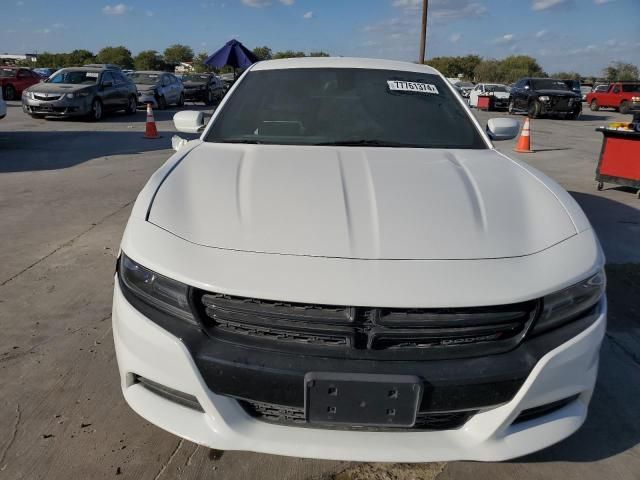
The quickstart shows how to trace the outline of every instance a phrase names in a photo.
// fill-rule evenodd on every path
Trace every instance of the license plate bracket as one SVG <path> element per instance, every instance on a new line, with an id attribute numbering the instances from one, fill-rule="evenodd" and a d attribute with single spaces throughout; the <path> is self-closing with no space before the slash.
<path id="1" fill-rule="evenodd" d="M 313 424 L 382 427 L 411 427 L 415 424 L 416 416 L 422 398 L 423 386 L 420 377 L 409 375 L 360 374 L 348 373 L 309 372 L 305 376 L 305 413 L 307 422 Z"/>

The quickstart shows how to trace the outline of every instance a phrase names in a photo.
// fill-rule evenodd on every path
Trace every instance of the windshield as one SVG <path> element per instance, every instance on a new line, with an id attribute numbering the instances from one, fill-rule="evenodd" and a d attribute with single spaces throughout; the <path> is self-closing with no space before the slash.
<path id="1" fill-rule="evenodd" d="M 473 88 L 474 86 L 474 84 L 470 82 L 459 82 L 457 85 L 461 88 Z"/>
<path id="2" fill-rule="evenodd" d="M 17 69 L 3 68 L 1 69 L 0 70 L 0 77 L 5 77 L 3 78 L 10 77 L 15 77 Z"/>
<path id="3" fill-rule="evenodd" d="M 131 78 L 133 82 L 137 84 L 154 85 L 159 81 L 160 75 L 156 74 L 146 73 L 136 73 L 138 72 L 132 74 L 130 78 Z"/>
<path id="4" fill-rule="evenodd" d="M 507 90 L 505 86 L 503 85 L 486 85 L 485 87 L 486 91 L 491 92 L 503 92 L 507 93 Z"/>
<path id="5" fill-rule="evenodd" d="M 487 148 L 478 131 L 456 96 L 438 76 L 424 73 L 361 69 L 306 68 L 257 71 L 250 72 L 241 82 L 216 118 L 205 139 L 209 142 L 296 145 L 380 146 L 426 148 Z"/>
<path id="6" fill-rule="evenodd" d="M 210 75 L 201 75 L 191 74 L 189 75 L 183 75 L 182 77 L 182 81 L 205 82 L 209 80 L 210 79 Z"/>
<path id="7" fill-rule="evenodd" d="M 532 83 L 532 88 L 535 90 L 564 90 L 568 91 L 569 89 L 565 83 L 561 80 L 547 79 L 536 79 L 531 81 Z"/>
<path id="8" fill-rule="evenodd" d="M 63 70 L 48 79 L 47 83 L 70 84 L 83 84 L 92 85 L 97 83 L 100 73 L 91 71 L 69 70 Z"/>

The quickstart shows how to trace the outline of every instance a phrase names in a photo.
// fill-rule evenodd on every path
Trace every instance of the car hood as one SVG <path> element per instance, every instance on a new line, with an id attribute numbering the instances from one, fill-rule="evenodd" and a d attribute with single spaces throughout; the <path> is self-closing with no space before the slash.
<path id="1" fill-rule="evenodd" d="M 215 248 L 276 254 L 366 259 L 476 259 L 524 256 L 543 250 L 576 234 L 576 229 L 567 211 L 547 186 L 521 166 L 493 150 L 464 150 L 276 146 L 203 143 L 189 152 L 159 187 L 149 211 L 148 221 L 190 242 Z"/>
<path id="2" fill-rule="evenodd" d="M 510 94 L 507 92 L 492 92 L 492 95 L 496 97 L 496 98 L 505 99 L 509 98 Z"/>
<path id="3" fill-rule="evenodd" d="M 59 94 L 64 93 L 70 93 L 95 87 L 94 85 L 70 84 L 54 84 L 41 82 L 31 86 L 26 90 L 44 93 L 55 93 Z"/>

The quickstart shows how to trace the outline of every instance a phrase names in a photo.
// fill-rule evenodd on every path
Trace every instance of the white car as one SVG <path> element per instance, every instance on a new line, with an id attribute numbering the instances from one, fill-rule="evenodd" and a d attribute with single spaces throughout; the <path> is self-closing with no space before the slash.
<path id="1" fill-rule="evenodd" d="M 584 421 L 596 379 L 599 351 L 606 324 L 604 257 L 595 234 L 581 209 L 568 193 L 542 173 L 493 149 L 492 139 L 513 138 L 519 129 L 515 119 L 492 119 L 484 130 L 445 78 L 428 66 L 394 61 L 340 58 L 307 58 L 258 62 L 247 70 L 224 99 L 205 128 L 202 112 L 179 111 L 173 119 L 178 130 L 202 135 L 181 147 L 151 178 L 137 198 L 122 241 L 114 288 L 113 331 L 124 398 L 138 414 L 165 430 L 210 448 L 340 460 L 399 462 L 466 460 L 497 461 L 521 456 L 551 445 L 576 431 Z"/>
<path id="2" fill-rule="evenodd" d="M 3 119 L 6 115 L 6 102 L 4 101 L 2 89 L 0 89 L 0 119 Z"/>
<path id="3" fill-rule="evenodd" d="M 509 94 L 507 87 L 502 84 L 478 83 L 469 94 L 469 106 L 477 108 L 478 98 L 481 95 L 488 95 L 494 97 L 493 104 L 494 108 L 508 108 Z"/>

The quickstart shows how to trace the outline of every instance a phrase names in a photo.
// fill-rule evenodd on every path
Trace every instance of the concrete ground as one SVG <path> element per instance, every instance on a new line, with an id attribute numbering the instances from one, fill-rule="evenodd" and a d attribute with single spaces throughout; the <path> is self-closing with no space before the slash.
<path id="1" fill-rule="evenodd" d="M 529 457 L 502 463 L 455 462 L 413 465 L 355 464 L 287 458 L 241 452 L 214 452 L 168 434 L 140 418 L 127 407 L 120 392 L 110 326 L 111 295 L 115 255 L 133 201 L 146 180 L 170 155 L 171 111 L 156 113 L 161 140 L 143 140 L 144 112 L 131 117 L 116 113 L 96 125 L 79 121 L 33 120 L 23 114 L 17 102 L 9 102 L 8 117 L 0 121 L 0 384 L 0 479 L 54 480 L 118 478 L 129 479 L 349 479 L 517 479 L 528 480 L 554 478 L 589 480 L 640 479 L 640 305 L 640 202 L 630 190 L 612 187 L 597 193 L 593 176 L 602 138 L 593 128 L 624 117 L 612 112 L 590 113 L 577 121 L 535 120 L 532 131 L 535 154 L 517 155 L 559 181 L 581 203 L 599 234 L 609 261 L 610 326 L 602 351 L 600 378 L 586 425 L 576 434 L 557 445 Z M 501 150 L 511 155 L 515 141 L 497 143 Z M 494 114 L 480 113 L 482 122 Z"/>

